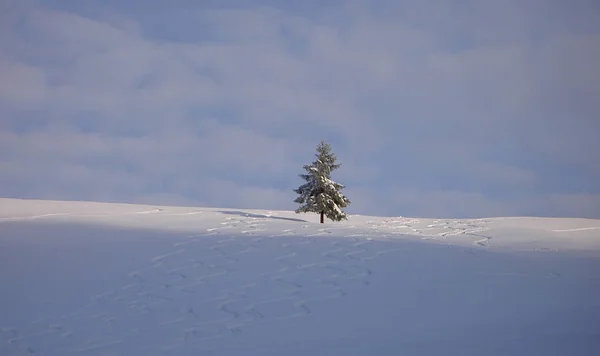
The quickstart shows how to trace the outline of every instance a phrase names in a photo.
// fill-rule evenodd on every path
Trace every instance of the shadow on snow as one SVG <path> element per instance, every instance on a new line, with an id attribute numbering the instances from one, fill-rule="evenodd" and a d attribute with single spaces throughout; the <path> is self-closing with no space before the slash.
<path id="1" fill-rule="evenodd" d="M 261 214 L 257 214 L 249 213 L 241 211 L 219 211 L 220 213 L 230 215 L 236 215 L 245 217 L 256 218 L 265 218 L 278 220 L 282 220 L 298 222 L 306 222 L 308 221 L 302 219 L 290 218 L 274 216 Z"/>

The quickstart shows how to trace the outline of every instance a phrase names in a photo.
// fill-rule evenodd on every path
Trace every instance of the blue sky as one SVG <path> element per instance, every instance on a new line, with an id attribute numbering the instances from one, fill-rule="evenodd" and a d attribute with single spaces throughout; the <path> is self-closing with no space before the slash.
<path id="1" fill-rule="evenodd" d="M 330 143 L 343 166 L 332 177 L 347 187 L 344 191 L 353 204 L 346 211 L 366 215 L 444 217 L 517 216 L 521 215 L 600 217 L 600 3 L 594 0 L 410 1 L 162 1 L 150 0 L 60 1 L 4 0 L 0 6 L 0 194 L 9 197 L 275 209 L 295 209 L 293 189 L 301 184 L 302 165 L 312 161 L 316 145 L 323 139 Z"/>

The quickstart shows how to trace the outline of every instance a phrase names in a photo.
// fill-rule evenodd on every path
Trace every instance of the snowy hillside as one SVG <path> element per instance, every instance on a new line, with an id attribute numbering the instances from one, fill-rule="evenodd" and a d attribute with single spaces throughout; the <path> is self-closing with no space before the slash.
<path id="1" fill-rule="evenodd" d="M 600 221 L 587 219 L 508 218 L 460 220 L 350 216 L 346 222 L 318 224 L 318 215 L 276 211 L 150 206 L 118 204 L 0 199 L 0 355 L 421 355 L 600 355 Z"/>

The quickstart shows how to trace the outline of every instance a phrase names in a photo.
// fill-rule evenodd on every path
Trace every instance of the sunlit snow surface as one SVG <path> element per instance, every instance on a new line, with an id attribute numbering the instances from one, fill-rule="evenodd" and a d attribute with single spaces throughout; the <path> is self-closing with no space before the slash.
<path id="1" fill-rule="evenodd" d="M 296 214 L 292 212 L 0 199 L 0 356 L 8 355 L 445 355 L 600 355 L 600 220 L 579 219 L 501 218 L 461 220 L 349 216 L 349 222 L 318 224 L 317 214 Z"/>

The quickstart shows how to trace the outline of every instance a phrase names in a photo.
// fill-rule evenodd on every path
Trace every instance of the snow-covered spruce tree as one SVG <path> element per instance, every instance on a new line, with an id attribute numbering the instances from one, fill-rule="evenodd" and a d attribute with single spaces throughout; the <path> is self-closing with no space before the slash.
<path id="1" fill-rule="evenodd" d="M 308 182 L 293 190 L 299 195 L 293 202 L 302 204 L 296 211 L 296 213 L 316 212 L 320 214 L 320 222 L 324 224 L 324 216 L 334 221 L 347 220 L 347 215 L 340 209 L 348 206 L 350 202 L 340 191 L 344 186 L 331 180 L 331 172 L 342 165 L 336 163 L 336 157 L 331 151 L 331 146 L 323 141 L 317 147 L 316 160 L 312 164 L 302 166 L 308 173 L 298 175 L 303 179 Z"/>

